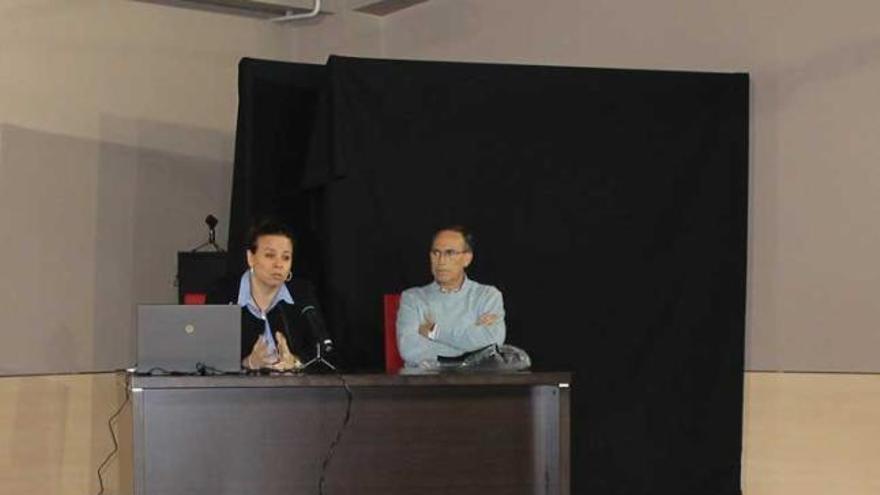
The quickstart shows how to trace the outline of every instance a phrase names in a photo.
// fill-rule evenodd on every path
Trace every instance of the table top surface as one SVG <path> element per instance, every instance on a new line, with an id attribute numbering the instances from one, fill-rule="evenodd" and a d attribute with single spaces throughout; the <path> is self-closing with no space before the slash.
<path id="1" fill-rule="evenodd" d="M 241 374 L 209 375 L 205 376 L 175 375 L 164 375 L 160 376 L 130 375 L 130 385 L 132 389 L 204 388 L 293 387 L 339 387 L 344 383 L 354 387 L 373 386 L 377 387 L 388 386 L 523 386 L 550 385 L 568 389 L 572 381 L 572 374 L 568 372 L 539 372 L 523 371 L 509 372 L 472 371 L 466 372 L 458 371 L 430 372 L 405 369 L 398 373 L 344 373 L 340 374 L 326 373 L 314 374 L 298 373 L 263 375 Z"/>

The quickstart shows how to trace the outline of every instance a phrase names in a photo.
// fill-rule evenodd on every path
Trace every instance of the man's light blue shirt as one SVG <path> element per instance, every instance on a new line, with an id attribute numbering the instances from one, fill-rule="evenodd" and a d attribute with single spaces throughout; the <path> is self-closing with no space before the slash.
<path id="1" fill-rule="evenodd" d="M 247 308 L 249 312 L 257 318 L 263 320 L 264 324 L 264 331 L 260 338 L 268 347 L 270 356 L 277 357 L 277 348 L 272 333 L 268 319 L 266 315 L 281 301 L 293 305 L 293 300 L 286 284 L 282 284 L 264 313 L 260 310 L 259 306 L 255 303 L 251 290 L 250 271 L 246 271 L 241 278 L 239 289 L 237 304 L 242 307 Z"/>
<path id="2" fill-rule="evenodd" d="M 460 290 L 445 293 L 436 282 L 424 286 L 407 289 L 401 295 L 396 326 L 398 346 L 401 356 L 408 366 L 418 366 L 425 361 L 435 361 L 438 356 L 455 356 L 492 344 L 504 344 L 506 330 L 502 293 L 495 287 L 477 283 L 465 277 Z M 433 332 L 427 338 L 419 333 L 419 326 L 428 319 L 435 323 Z M 498 318 L 494 323 L 487 325 L 478 324 L 479 317 L 486 314 L 493 314 Z"/>

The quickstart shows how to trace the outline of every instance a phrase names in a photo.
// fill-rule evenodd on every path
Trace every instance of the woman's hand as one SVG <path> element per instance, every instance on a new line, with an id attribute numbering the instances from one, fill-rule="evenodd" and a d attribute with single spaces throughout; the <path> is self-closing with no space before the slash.
<path id="1" fill-rule="evenodd" d="M 299 368 L 302 364 L 298 357 L 294 354 L 291 351 L 284 335 L 280 332 L 276 332 L 275 336 L 280 360 L 270 368 L 280 371 L 287 371 Z"/>
<path id="2" fill-rule="evenodd" d="M 254 345 L 251 352 L 242 362 L 243 367 L 251 370 L 268 369 L 279 371 L 286 371 L 299 368 L 302 364 L 297 356 L 292 353 L 286 340 L 282 333 L 276 332 L 275 336 L 277 347 L 277 354 L 271 352 L 269 347 L 262 338 L 259 338 Z"/>
<path id="3" fill-rule="evenodd" d="M 264 342 L 263 338 L 258 338 L 254 345 L 250 354 L 241 361 L 244 368 L 252 370 L 257 370 L 270 367 L 273 364 L 277 362 L 276 357 L 270 353 L 268 345 Z"/>

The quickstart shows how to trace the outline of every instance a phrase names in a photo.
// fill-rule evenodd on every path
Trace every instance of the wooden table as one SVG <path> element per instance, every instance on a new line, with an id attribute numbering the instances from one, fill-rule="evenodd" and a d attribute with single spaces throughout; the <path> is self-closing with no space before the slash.
<path id="1" fill-rule="evenodd" d="M 344 381 L 353 394 L 349 421 L 324 472 L 326 494 L 389 495 L 492 494 L 567 495 L 569 491 L 569 373 L 484 373 L 299 375 L 284 376 L 131 377 L 133 433 L 133 482 L 135 495 L 220 494 L 316 494 L 327 453 L 342 426 L 348 403 Z"/>

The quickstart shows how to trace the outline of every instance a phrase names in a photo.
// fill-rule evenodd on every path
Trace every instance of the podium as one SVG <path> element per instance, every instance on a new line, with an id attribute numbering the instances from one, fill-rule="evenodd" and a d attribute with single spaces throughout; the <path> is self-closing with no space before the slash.
<path id="1" fill-rule="evenodd" d="M 569 386 L 572 377 L 567 373 L 510 373 L 396 374 L 350 374 L 342 376 L 352 393 L 350 419 L 324 472 L 326 494 L 515 495 L 569 495 Z M 133 483 L 135 495 L 230 494 L 317 494 L 322 468 L 346 414 L 347 394 L 338 375 L 242 376 L 131 377 L 133 436 Z"/>

